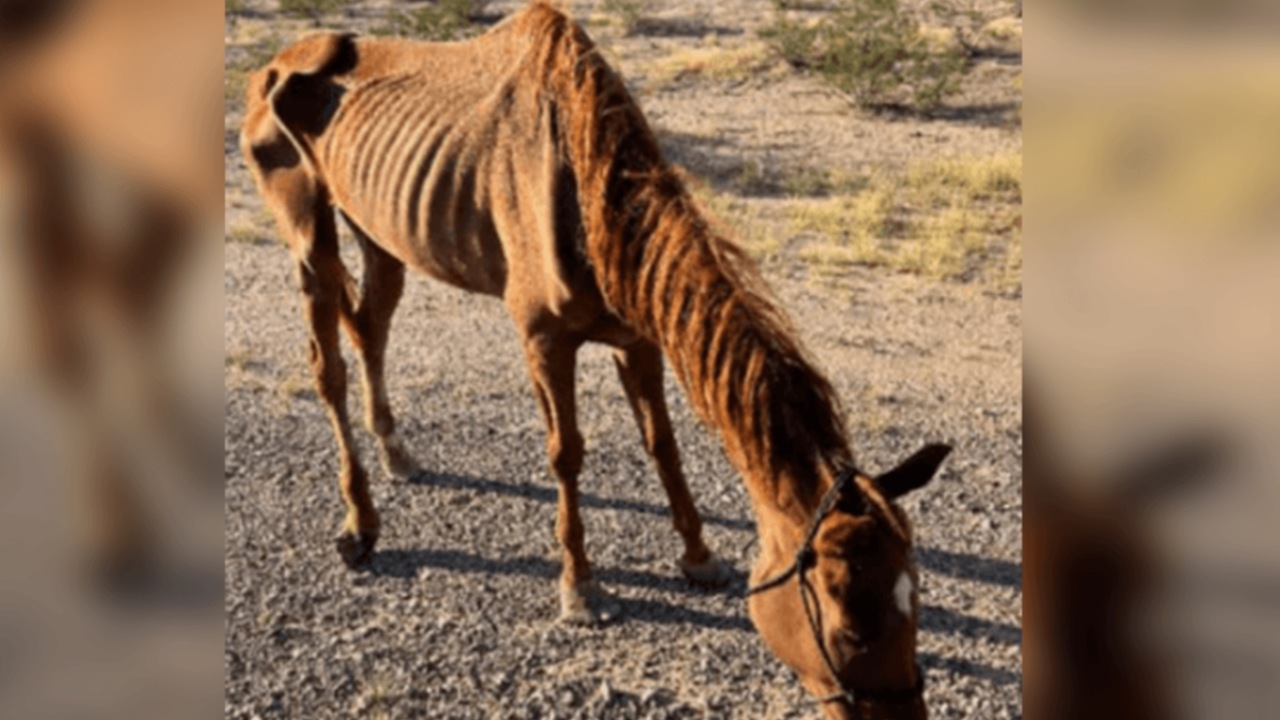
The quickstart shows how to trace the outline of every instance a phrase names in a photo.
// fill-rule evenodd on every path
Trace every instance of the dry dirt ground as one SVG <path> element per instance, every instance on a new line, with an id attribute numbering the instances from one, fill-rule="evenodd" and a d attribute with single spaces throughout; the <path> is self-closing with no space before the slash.
<path id="1" fill-rule="evenodd" d="M 578 399 L 589 454 L 581 480 L 588 550 L 603 583 L 621 599 L 623 618 L 597 630 L 556 625 L 558 561 L 553 535 L 555 488 L 546 470 L 542 429 L 515 337 L 499 302 L 412 278 L 394 322 L 386 374 L 402 433 L 426 472 L 406 483 L 383 478 L 364 430 L 359 433 L 385 529 L 370 570 L 351 573 L 339 560 L 332 541 L 342 517 L 334 439 L 310 382 L 301 309 L 289 257 L 262 209 L 236 145 L 240 107 L 236 84 L 246 63 L 317 25 L 367 30 L 386 20 L 386 3 L 355 4 L 315 21 L 280 15 L 275 0 L 246 0 L 227 21 L 226 445 L 225 716 L 232 718 L 813 718 L 819 715 L 788 671 L 762 646 L 745 613 L 744 579 L 754 557 L 754 524 L 745 492 L 711 434 L 696 421 L 670 375 L 667 386 L 690 483 L 706 521 L 707 542 L 740 573 L 725 592 L 704 592 L 687 585 L 674 564 L 680 546 L 605 349 L 587 347 L 580 357 Z M 568 4 L 625 74 L 671 156 L 701 183 L 701 196 L 762 260 L 764 273 L 846 403 L 851 440 L 863 468 L 884 469 L 927 441 L 949 441 L 957 448 L 936 481 L 904 502 L 916 528 L 922 583 L 920 648 L 932 718 L 1021 717 L 1021 314 L 1014 237 L 998 233 L 983 240 L 999 268 L 947 276 L 808 252 L 824 240 L 788 221 L 795 207 L 823 200 L 804 178 L 839 172 L 858 177 L 902 175 L 940 157 L 1020 157 L 1020 46 L 975 57 L 961 93 L 936 117 L 861 114 L 810 76 L 774 62 L 725 71 L 687 53 L 750 47 L 773 11 L 766 2 L 646 3 L 636 32 L 626 35 L 601 1 Z M 485 12 L 504 15 L 520 3 L 494 2 Z M 1009 5 L 978 6 L 993 19 Z M 353 373 L 351 407 L 360 412 Z"/>

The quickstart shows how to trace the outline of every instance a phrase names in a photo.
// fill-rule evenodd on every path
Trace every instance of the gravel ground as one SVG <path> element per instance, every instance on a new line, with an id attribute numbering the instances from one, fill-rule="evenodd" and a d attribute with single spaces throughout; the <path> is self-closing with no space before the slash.
<path id="1" fill-rule="evenodd" d="M 818 718 L 792 674 L 763 647 L 746 615 L 743 591 L 753 555 L 754 522 L 744 488 L 713 437 L 697 422 L 670 376 L 668 394 L 691 486 L 706 522 L 707 543 L 740 571 L 727 590 L 705 593 L 686 584 L 675 565 L 680 549 L 657 477 L 647 461 L 606 350 L 588 346 L 580 355 L 578 400 L 588 456 L 581 480 L 588 551 L 602 581 L 621 600 L 623 618 L 603 628 L 581 629 L 556 625 L 559 560 L 554 540 L 555 486 L 546 469 L 543 431 L 513 330 L 500 303 L 413 277 L 394 322 L 386 375 L 402 434 L 426 472 L 406 483 L 381 477 L 369 437 L 358 434 L 384 524 L 378 552 L 367 572 L 350 572 L 331 543 L 342 517 L 334 439 L 309 379 L 301 309 L 287 252 L 275 241 L 229 241 L 226 246 L 226 586 L 225 715 L 232 718 Z M 915 524 L 922 579 L 920 648 L 933 718 L 1012 718 L 1021 716 L 1021 302 L 978 286 L 853 267 L 835 277 L 806 266 L 787 245 L 764 266 L 765 274 L 847 404 L 852 445 L 864 468 L 884 469 L 927 441 L 948 441 L 957 448 L 933 484 L 904 501 Z M 630 78 L 674 159 L 709 178 L 730 178 L 747 158 L 783 165 L 898 163 L 944 149 L 968 154 L 1020 148 L 1021 131 L 979 122 L 869 118 L 850 112 L 805 77 L 645 86 L 645 63 L 681 43 L 694 46 L 713 31 L 731 38 L 767 18 L 769 3 L 709 4 L 703 15 L 661 2 L 655 17 L 689 20 L 697 31 L 626 38 L 592 29 Z M 251 221 L 272 237 L 234 141 L 240 119 L 232 107 L 227 116 L 228 227 Z M 274 24 L 288 38 L 306 25 L 258 12 L 235 22 Z M 576 15 L 586 18 L 594 3 L 570 3 Z M 370 20 L 358 14 L 346 19 L 357 29 Z M 350 407 L 360 409 L 354 372 Z M 975 98 L 1003 91 L 973 87 Z M 778 197 L 749 198 L 765 208 Z"/>

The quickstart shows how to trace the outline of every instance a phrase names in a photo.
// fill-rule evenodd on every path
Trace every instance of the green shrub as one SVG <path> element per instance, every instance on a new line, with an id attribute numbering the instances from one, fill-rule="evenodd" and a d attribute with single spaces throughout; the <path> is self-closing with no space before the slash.
<path id="1" fill-rule="evenodd" d="M 279 6 L 281 11 L 287 14 L 309 16 L 314 18 L 340 9 L 345 5 L 349 4 L 350 0 L 279 0 Z"/>
<path id="2" fill-rule="evenodd" d="M 789 3 L 784 0 L 775 0 L 776 10 L 774 22 L 761 33 L 791 65 L 816 71 L 829 84 L 864 109 L 909 104 L 921 110 L 931 110 L 957 91 L 968 58 L 960 47 L 937 47 L 922 33 L 920 23 L 901 9 L 898 0 L 838 0 L 829 12 L 808 23 L 794 20 L 787 11 Z"/>

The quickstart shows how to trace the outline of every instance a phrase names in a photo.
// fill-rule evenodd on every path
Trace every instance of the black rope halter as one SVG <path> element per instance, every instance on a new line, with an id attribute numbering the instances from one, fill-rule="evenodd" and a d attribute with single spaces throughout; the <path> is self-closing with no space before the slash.
<path id="1" fill-rule="evenodd" d="M 840 473 L 822 499 L 810 522 L 804 538 L 791 565 L 771 578 L 748 588 L 746 597 L 783 585 L 795 574 L 802 605 L 816 644 L 838 692 L 817 699 L 820 704 L 844 700 L 854 710 L 861 701 L 902 702 L 916 698 L 924 691 L 924 674 L 918 664 L 916 668 L 917 681 L 913 687 L 900 690 L 858 690 L 843 683 L 827 649 L 823 633 L 821 612 L 816 591 L 806 576 L 806 571 L 813 566 L 816 556 L 813 544 L 820 525 L 835 507 L 845 488 L 857 474 L 856 468 L 849 468 Z"/>

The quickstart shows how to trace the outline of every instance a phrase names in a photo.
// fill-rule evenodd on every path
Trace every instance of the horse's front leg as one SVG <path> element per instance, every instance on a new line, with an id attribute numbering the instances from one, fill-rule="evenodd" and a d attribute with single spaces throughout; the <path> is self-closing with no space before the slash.
<path id="1" fill-rule="evenodd" d="M 591 568 L 585 553 L 583 524 L 580 516 L 578 480 L 584 455 L 583 439 L 577 427 L 574 391 L 576 353 L 581 341 L 542 332 L 526 333 L 523 341 L 534 390 L 547 427 L 547 446 L 551 470 L 559 485 L 556 532 L 563 554 L 561 581 L 561 621 L 573 624 L 593 624 L 610 620 L 619 613 L 617 606 L 594 582 Z"/>
<path id="2" fill-rule="evenodd" d="M 716 558 L 706 546 L 702 534 L 702 522 L 685 479 L 663 392 L 663 362 L 660 349 L 654 344 L 641 340 L 615 351 L 615 363 L 628 400 L 632 409 L 647 452 L 654 462 L 671 507 L 673 524 L 685 544 L 685 553 L 678 563 L 682 571 L 693 583 L 706 587 L 722 587 L 730 580 L 731 570 Z"/>

